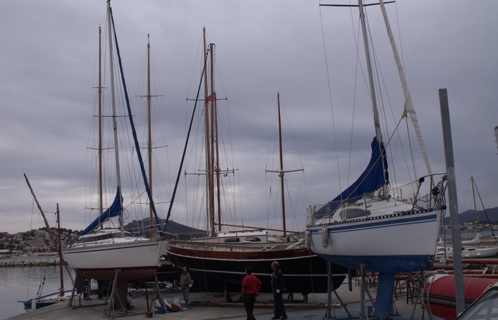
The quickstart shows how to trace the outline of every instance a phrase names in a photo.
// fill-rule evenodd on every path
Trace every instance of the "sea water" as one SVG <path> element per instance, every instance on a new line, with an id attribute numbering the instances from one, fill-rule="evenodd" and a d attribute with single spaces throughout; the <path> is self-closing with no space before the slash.
<path id="1" fill-rule="evenodd" d="M 60 284 L 60 275 L 59 266 L 32 266 L 30 267 L 0 267 L 0 320 L 6 319 L 25 312 L 23 304 L 18 302 L 35 298 L 43 280 L 45 278 L 42 295 L 46 295 L 52 293 L 59 292 Z M 66 269 L 63 270 L 64 290 L 72 290 L 72 284 Z"/>

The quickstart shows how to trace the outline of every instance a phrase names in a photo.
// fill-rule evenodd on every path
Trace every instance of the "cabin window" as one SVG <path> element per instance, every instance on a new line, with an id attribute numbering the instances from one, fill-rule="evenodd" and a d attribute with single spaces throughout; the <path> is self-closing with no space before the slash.
<path id="1" fill-rule="evenodd" d="M 252 242 L 261 242 L 261 239 L 258 237 L 247 237 L 246 236 L 245 241 Z"/>
<path id="2" fill-rule="evenodd" d="M 229 238 L 226 238 L 224 241 L 225 243 L 229 243 L 240 242 L 240 239 L 237 237 L 233 237 Z"/>

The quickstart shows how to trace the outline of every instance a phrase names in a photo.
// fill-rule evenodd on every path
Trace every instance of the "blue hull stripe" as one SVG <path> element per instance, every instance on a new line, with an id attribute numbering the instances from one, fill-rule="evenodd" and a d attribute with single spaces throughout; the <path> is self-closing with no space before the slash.
<path id="1" fill-rule="evenodd" d="M 358 231 L 370 229 L 374 229 L 390 227 L 401 225 L 409 225 L 425 223 L 431 222 L 437 220 L 437 214 L 432 214 L 432 215 L 420 217 L 403 218 L 397 217 L 397 219 L 387 219 L 383 221 L 372 220 L 371 222 L 367 221 L 363 223 L 350 223 L 343 225 L 331 225 L 327 226 L 329 233 L 343 232 L 350 231 Z M 310 229 L 311 233 L 317 233 L 321 232 L 321 228 L 311 230 Z"/>

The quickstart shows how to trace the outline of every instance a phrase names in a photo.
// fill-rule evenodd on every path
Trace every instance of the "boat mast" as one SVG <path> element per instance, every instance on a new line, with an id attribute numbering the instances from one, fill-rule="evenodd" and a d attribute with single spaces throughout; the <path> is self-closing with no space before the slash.
<path id="1" fill-rule="evenodd" d="M 282 139 L 281 120 L 280 103 L 279 94 L 277 91 L 277 98 L 278 118 L 279 146 L 279 150 L 280 170 L 278 171 L 266 170 L 266 172 L 271 172 L 278 173 L 281 181 L 281 197 L 282 211 L 283 233 L 284 237 L 286 237 L 286 219 L 285 206 L 284 183 L 284 177 L 285 173 L 290 172 L 303 171 L 303 169 L 291 170 L 284 171 L 283 166 L 283 152 Z"/>
<path id="2" fill-rule="evenodd" d="M 109 48 L 110 70 L 111 92 L 112 114 L 113 123 L 114 139 L 114 144 L 116 167 L 116 172 L 117 186 L 119 194 L 119 199 L 121 212 L 123 208 L 121 193 L 121 178 L 120 173 L 119 152 L 117 130 L 116 100 L 115 94 L 114 73 L 113 44 L 112 28 L 111 17 L 111 11 L 110 0 L 107 1 L 108 7 L 108 28 Z M 122 211 L 119 216 L 119 220 L 120 226 L 121 236 L 124 236 L 124 224 Z"/>
<path id="3" fill-rule="evenodd" d="M 359 8 L 361 25 L 366 59 L 368 73 L 370 94 L 373 112 L 374 124 L 377 142 L 382 146 L 382 137 L 378 109 L 376 96 L 375 91 L 375 86 L 373 76 L 372 66 L 369 45 L 367 34 L 364 9 L 363 0 L 358 0 L 358 6 Z M 383 183 L 382 190 L 383 195 L 386 195 L 388 191 L 387 188 L 387 183 Z M 381 160 L 383 165 L 384 177 L 386 176 L 386 168 L 384 164 L 384 160 Z M 381 152 L 381 156 L 385 158 L 384 150 L 380 150 Z"/>
<path id="4" fill-rule="evenodd" d="M 278 116 L 279 132 L 279 144 L 280 166 L 280 171 L 279 175 L 281 182 L 281 192 L 282 212 L 283 230 L 284 238 L 286 235 L 286 230 L 285 209 L 284 188 L 284 181 L 283 160 L 282 142 L 281 121 L 280 104 L 279 93 L 277 93 Z"/>
<path id="5" fill-rule="evenodd" d="M 59 205 L 57 202 L 57 212 L 58 234 L 59 235 L 58 240 L 58 249 L 59 259 L 60 279 L 60 286 L 61 284 L 60 291 L 60 297 L 64 297 L 64 289 L 63 272 L 63 268 L 64 262 L 62 254 L 62 246 L 61 235 L 60 220 L 60 216 Z"/>
<path id="6" fill-rule="evenodd" d="M 370 95 L 373 111 L 375 132 L 378 143 L 382 143 L 382 136 L 380 126 L 379 116 L 373 76 L 370 51 L 366 28 L 365 17 L 362 0 L 358 0 L 359 11 L 364 45 L 367 67 L 369 82 Z"/>
<path id="7" fill-rule="evenodd" d="M 147 73 L 147 85 L 148 83 L 147 92 L 148 114 L 148 154 L 149 176 L 149 185 L 151 197 L 153 195 L 152 182 L 152 146 L 151 123 L 151 101 L 150 78 L 150 39 L 148 34 L 147 55 L 148 66 Z M 152 238 L 154 234 L 153 225 L 153 213 L 152 206 L 149 206 L 150 212 L 150 238 Z"/>
<path id="8" fill-rule="evenodd" d="M 398 71 L 400 80 L 402 86 L 405 99 L 405 104 L 404 108 L 405 112 L 410 114 L 409 116 L 412 122 L 422 153 L 428 174 L 432 174 L 432 169 L 428 157 L 426 148 L 425 143 L 423 139 L 417 116 L 415 111 L 414 106 L 408 86 L 405 73 L 401 61 L 394 38 L 383 0 L 379 0 L 380 5 L 387 31 L 393 53 Z"/>
<path id="9" fill-rule="evenodd" d="M 152 152 L 153 148 L 152 137 L 152 123 L 151 119 L 152 117 L 151 112 L 152 114 L 151 102 L 153 97 L 158 97 L 161 95 L 151 95 L 151 88 L 150 51 L 150 35 L 148 35 L 147 54 L 147 95 L 140 95 L 137 97 L 143 97 L 147 98 L 148 120 L 148 141 L 147 148 L 148 152 L 149 184 L 150 196 L 152 197 L 153 193 L 152 186 Z M 153 207 L 149 204 L 150 220 L 150 238 L 153 238 L 154 234 L 154 216 Z"/>
<path id="10" fill-rule="evenodd" d="M 474 210 L 475 215 L 476 227 L 478 227 L 479 223 L 477 211 L 476 206 L 475 189 L 475 183 L 472 175 L 471 178 L 471 184 L 473 196 L 473 200 Z"/>
<path id="11" fill-rule="evenodd" d="M 214 179 L 213 175 L 216 175 L 217 204 L 218 226 L 218 232 L 221 232 L 222 225 L 221 220 L 221 203 L 220 180 L 219 155 L 218 133 L 217 110 L 217 97 L 215 89 L 214 74 L 214 52 L 215 44 L 210 42 L 211 64 L 211 119 L 212 125 L 211 129 L 212 133 L 212 137 L 211 141 L 212 145 L 212 161 L 213 167 L 212 174 L 214 184 Z M 214 206 L 214 199 L 213 200 L 213 208 Z M 214 191 L 212 196 L 214 197 Z"/>
<path id="12" fill-rule="evenodd" d="M 215 229 L 215 214 L 214 175 L 215 162 L 214 155 L 214 122 L 214 100 L 213 102 L 214 94 L 213 88 L 214 82 L 214 74 L 213 72 L 214 68 L 213 64 L 214 60 L 213 51 L 213 45 L 212 43 L 209 44 L 210 62 L 210 94 L 208 98 L 210 104 L 209 111 L 210 115 L 209 124 L 209 139 L 210 143 L 209 156 L 209 161 L 210 165 L 208 170 L 209 178 L 209 205 L 211 224 L 211 228 L 214 235 Z"/>
<path id="13" fill-rule="evenodd" d="M 211 162 L 210 149 L 211 151 L 210 130 L 210 117 L 209 106 L 208 81 L 208 74 L 207 69 L 204 69 L 204 106 L 205 128 L 205 140 L 206 182 L 206 208 L 208 217 L 208 221 L 207 230 L 210 235 L 214 235 L 214 208 L 212 208 L 211 194 L 212 194 L 211 167 L 212 167 Z M 203 31 L 203 36 L 204 58 L 205 62 L 207 59 L 208 51 L 206 41 L 206 30 L 204 26 Z"/>
<path id="14" fill-rule="evenodd" d="M 99 113 L 98 117 L 99 119 L 99 140 L 98 144 L 99 166 L 99 217 L 103 212 L 103 183 L 102 156 L 102 67 L 102 56 L 101 51 L 102 53 L 101 46 L 102 42 L 101 41 L 102 31 L 99 25 L 99 87 L 98 85 Z M 103 224 L 101 224 L 101 229 L 103 229 Z"/>

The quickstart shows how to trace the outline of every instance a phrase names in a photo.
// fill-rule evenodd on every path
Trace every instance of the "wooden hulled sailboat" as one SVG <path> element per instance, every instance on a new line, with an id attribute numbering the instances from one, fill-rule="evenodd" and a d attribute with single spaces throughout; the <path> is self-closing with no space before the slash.
<path id="1" fill-rule="evenodd" d="M 135 151 L 138 157 L 144 182 L 144 188 L 147 192 L 158 226 L 158 220 L 144 168 L 139 146 L 135 130 L 125 82 L 122 73 L 122 67 L 117 40 L 114 31 L 114 24 L 110 2 L 108 0 L 107 9 L 109 52 L 109 62 L 111 79 L 110 90 L 112 97 L 112 114 L 117 192 L 112 203 L 104 212 L 102 198 L 102 185 L 100 181 L 99 209 L 103 213 L 84 230 L 80 234 L 78 241 L 64 249 L 64 256 L 69 266 L 75 270 L 79 279 L 86 278 L 101 280 L 129 280 L 142 279 L 152 276 L 156 273 L 159 264 L 159 260 L 164 248 L 164 242 L 159 235 L 150 238 L 135 236 L 124 230 L 123 216 L 124 202 L 122 191 L 120 167 L 116 105 L 116 97 L 114 75 L 114 55 L 113 48 L 115 43 L 122 83 L 124 97 L 127 103 L 128 116 L 133 137 Z M 102 224 L 112 218 L 119 219 L 119 228 L 104 229 Z M 99 113 L 99 127 L 100 129 L 103 115 Z M 102 154 L 102 145 L 99 141 L 99 154 Z M 99 82 L 99 94 L 103 88 Z"/>
<path id="2" fill-rule="evenodd" d="M 325 261 L 321 259 L 309 249 L 305 247 L 304 239 L 296 232 L 289 232 L 285 226 L 285 214 L 283 210 L 283 229 L 272 229 L 224 224 L 221 220 L 219 192 L 215 192 L 214 187 L 219 185 L 220 174 L 226 174 L 219 170 L 217 150 L 216 93 L 212 84 L 210 89 L 205 81 L 205 108 L 204 112 L 206 127 L 206 159 L 207 166 L 206 173 L 208 195 L 206 196 L 209 220 L 208 237 L 185 240 L 167 240 L 166 251 L 171 262 L 180 269 L 186 265 L 194 276 L 194 283 L 195 289 L 205 291 L 239 291 L 241 282 L 244 276 L 245 267 L 250 266 L 254 275 L 258 276 L 263 284 L 261 291 L 266 292 L 271 292 L 271 262 L 278 260 L 281 268 L 285 273 L 288 291 L 305 293 L 314 292 L 327 292 L 327 266 Z M 335 289 L 344 281 L 346 269 L 335 265 L 333 267 Z M 213 43 L 209 49 L 211 65 L 211 78 L 212 80 Z M 282 166 L 278 172 L 283 182 L 284 172 Z M 230 227 L 233 231 L 223 232 L 223 227 Z M 209 79 L 206 71 L 203 79 Z M 214 208 L 218 209 L 217 215 Z"/>

